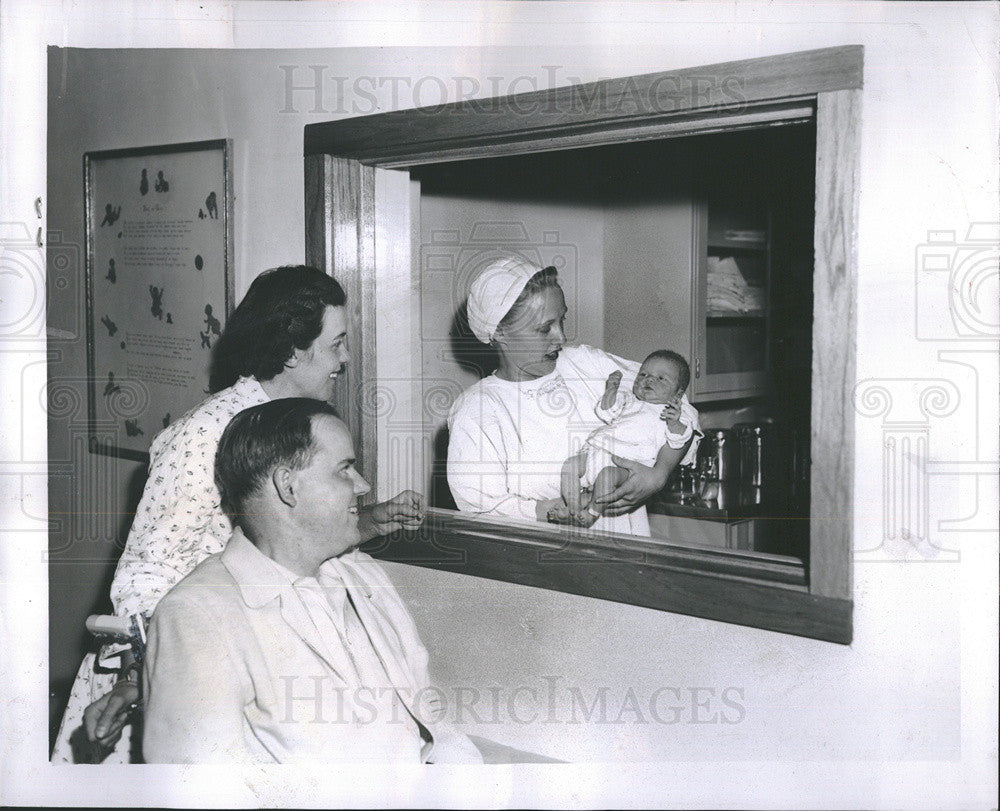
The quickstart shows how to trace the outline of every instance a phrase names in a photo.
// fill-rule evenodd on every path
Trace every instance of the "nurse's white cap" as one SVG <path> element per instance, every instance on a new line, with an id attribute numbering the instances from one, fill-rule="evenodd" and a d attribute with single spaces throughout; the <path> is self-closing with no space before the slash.
<path id="1" fill-rule="evenodd" d="M 471 285 L 467 308 L 470 327 L 479 341 L 488 344 L 493 337 L 500 322 L 508 313 L 530 279 L 543 269 L 520 257 L 516 256 L 509 256 L 497 260 L 484 267 Z"/>

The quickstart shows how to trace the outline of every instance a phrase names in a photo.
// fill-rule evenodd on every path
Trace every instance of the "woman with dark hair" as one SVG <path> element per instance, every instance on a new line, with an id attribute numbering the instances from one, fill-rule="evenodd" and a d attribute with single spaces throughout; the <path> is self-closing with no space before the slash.
<path id="1" fill-rule="evenodd" d="M 223 334 L 213 350 L 210 390 L 215 393 L 234 384 L 241 377 L 253 377 L 261 381 L 273 380 L 280 373 L 295 349 L 303 350 L 311 345 L 323 328 L 323 317 L 327 307 L 344 308 L 347 297 L 338 282 L 321 271 L 304 266 L 287 266 L 264 272 L 253 281 L 244 298 L 230 317 Z"/>
<path id="2" fill-rule="evenodd" d="M 148 479 L 110 590 L 117 616 L 150 615 L 160 598 L 203 559 L 222 550 L 233 528 L 220 506 L 220 496 L 213 477 L 215 452 L 224 429 L 235 414 L 266 401 L 290 397 L 307 397 L 325 401 L 332 398 L 337 378 L 349 360 L 344 291 L 332 277 L 308 266 L 286 266 L 267 271 L 256 278 L 230 319 L 217 346 L 214 394 L 157 435 L 151 446 Z M 53 753 L 54 761 L 109 760 L 110 747 L 115 746 L 115 761 L 128 763 L 128 735 L 119 739 L 129 708 L 139 695 L 130 659 L 124 651 L 104 648 L 103 661 L 121 656 L 122 668 L 102 666 L 92 654 L 85 659 L 74 684 Z M 407 490 L 391 500 L 375 505 L 360 517 L 359 524 L 364 540 L 421 522 L 423 513 L 422 496 Z"/>
<path id="3" fill-rule="evenodd" d="M 555 267 L 542 269 L 518 256 L 499 259 L 483 269 L 471 286 L 468 302 L 468 322 L 477 338 L 497 350 L 500 364 L 495 373 L 472 385 L 456 400 L 449 417 L 448 482 L 458 509 L 496 517 L 544 521 L 566 509 L 560 491 L 562 462 L 578 453 L 591 432 L 603 424 L 593 411 L 612 372 L 622 373 L 629 387 L 640 365 L 589 346 L 566 346 L 563 325 L 567 310 Z M 649 526 L 643 502 L 663 487 L 669 473 L 685 454 L 664 444 L 653 467 L 616 456 L 614 462 L 628 472 L 628 477 L 600 503 L 602 517 L 593 524 L 593 529 L 649 536 Z M 583 526 L 574 516 L 559 521 Z"/>

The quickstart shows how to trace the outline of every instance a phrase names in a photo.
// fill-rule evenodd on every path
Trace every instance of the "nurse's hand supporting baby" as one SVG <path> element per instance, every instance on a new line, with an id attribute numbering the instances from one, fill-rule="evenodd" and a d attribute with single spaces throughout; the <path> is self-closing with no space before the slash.
<path id="1" fill-rule="evenodd" d="M 659 452 L 654 467 L 650 467 L 641 463 L 616 456 L 612 457 L 616 465 L 629 471 L 629 477 L 612 491 L 602 498 L 595 497 L 594 505 L 601 509 L 602 514 L 614 516 L 630 512 L 664 487 L 669 473 L 683 457 L 687 448 L 675 449 L 664 443 Z"/>

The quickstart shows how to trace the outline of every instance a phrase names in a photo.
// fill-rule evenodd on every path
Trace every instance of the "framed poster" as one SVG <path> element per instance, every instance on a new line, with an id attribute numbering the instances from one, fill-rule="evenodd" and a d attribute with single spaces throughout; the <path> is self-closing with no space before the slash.
<path id="1" fill-rule="evenodd" d="M 149 445 L 154 435 L 207 396 L 212 350 L 232 309 L 233 267 L 231 140 L 215 140 L 152 147 L 90 152 L 84 154 L 84 184 L 86 219 L 86 252 L 89 450 L 147 462 Z"/>

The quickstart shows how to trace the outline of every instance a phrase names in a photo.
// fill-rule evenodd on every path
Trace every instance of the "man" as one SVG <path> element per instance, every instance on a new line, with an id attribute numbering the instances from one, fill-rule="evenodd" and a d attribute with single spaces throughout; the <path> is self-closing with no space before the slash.
<path id="1" fill-rule="evenodd" d="M 151 444 L 149 476 L 111 586 L 111 596 L 117 616 L 150 615 L 161 597 L 202 560 L 223 548 L 233 529 L 222 509 L 212 473 L 218 440 L 232 417 L 246 408 L 279 398 L 296 397 L 331 399 L 340 374 L 349 360 L 345 292 L 335 280 L 314 267 L 286 266 L 267 271 L 255 278 L 245 296 L 230 317 L 213 355 L 212 390 L 216 393 L 164 429 Z M 75 680 L 53 753 L 55 762 L 130 762 L 130 750 L 138 748 L 122 731 L 138 694 L 137 675 L 128 653 L 108 646 L 99 659 L 88 653 Z M 422 497 L 407 490 L 387 502 L 374 505 L 361 516 L 364 539 L 420 524 L 423 512 Z"/>
<path id="2" fill-rule="evenodd" d="M 351 436 L 328 404 L 310 399 L 289 397 L 244 410 L 230 422 L 219 443 L 214 473 L 223 508 L 236 527 L 224 550 L 204 560 L 159 602 L 150 625 L 146 664 L 147 702 L 143 747 L 147 762 L 283 762 L 304 760 L 482 763 L 479 753 L 466 736 L 435 717 L 427 671 L 427 655 L 408 612 L 377 562 L 356 548 L 360 541 L 356 500 L 370 488 L 354 468 Z"/>

